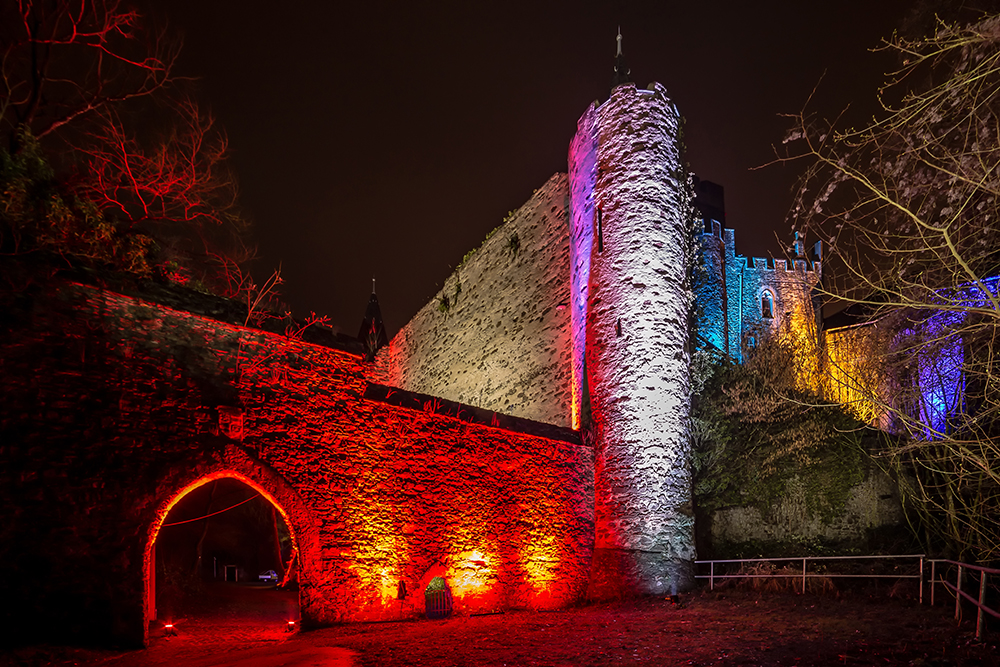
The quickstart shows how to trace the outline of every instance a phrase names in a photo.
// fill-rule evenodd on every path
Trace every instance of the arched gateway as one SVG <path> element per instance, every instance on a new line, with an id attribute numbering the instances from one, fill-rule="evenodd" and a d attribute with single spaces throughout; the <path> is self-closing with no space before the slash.
<path id="1" fill-rule="evenodd" d="M 217 480 L 228 479 L 239 481 L 268 501 L 281 516 L 289 530 L 292 542 L 292 553 L 289 562 L 302 589 L 308 589 L 310 576 L 316 571 L 315 557 L 318 552 L 318 546 L 315 542 L 315 531 L 310 529 L 314 522 L 297 493 L 282 479 L 259 462 L 234 450 L 227 456 L 229 460 L 209 472 L 199 471 L 200 475 L 185 485 L 171 497 L 160 505 L 150 528 L 143 558 L 144 572 L 144 604 L 146 628 L 143 641 L 148 641 L 149 622 L 157 620 L 156 564 L 155 559 L 157 539 L 171 510 L 183 499 L 196 490 Z M 308 610 L 300 602 L 300 613 L 310 622 Z M 304 543 L 300 535 L 307 536 Z M 237 460 L 242 464 L 237 467 Z"/>
<path id="2" fill-rule="evenodd" d="M 1 470 L 18 471 L 0 491 L 10 539 L 0 546 L 0 564 L 22 576 L 0 583 L 0 595 L 17 602 L 0 611 L 0 623 L 27 640 L 144 645 L 155 594 L 150 588 L 151 549 L 172 505 L 211 479 L 229 476 L 253 487 L 279 510 L 293 535 L 298 556 L 299 607 L 303 625 L 422 616 L 427 575 L 446 577 L 457 614 L 520 607 L 560 607 L 579 600 L 585 589 L 593 541 L 593 451 L 575 432 L 378 384 L 360 346 L 332 337 L 304 340 L 245 326 L 245 315 L 224 320 L 229 301 L 196 312 L 86 284 L 57 281 L 36 296 L 33 315 L 0 341 L 5 383 L 0 404 Z M 171 298 L 198 306 L 205 297 L 184 293 Z"/>

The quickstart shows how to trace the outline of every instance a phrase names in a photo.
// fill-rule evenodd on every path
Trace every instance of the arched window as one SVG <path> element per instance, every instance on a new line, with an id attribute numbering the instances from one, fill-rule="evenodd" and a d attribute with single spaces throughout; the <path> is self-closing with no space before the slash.
<path id="1" fill-rule="evenodd" d="M 770 291 L 766 290 L 761 293 L 761 317 L 767 319 L 773 319 L 774 315 L 774 309 L 773 296 Z"/>

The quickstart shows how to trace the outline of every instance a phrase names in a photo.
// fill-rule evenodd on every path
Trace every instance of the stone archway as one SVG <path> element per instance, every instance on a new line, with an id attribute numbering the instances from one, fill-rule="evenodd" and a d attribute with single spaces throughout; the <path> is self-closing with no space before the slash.
<path id="1" fill-rule="evenodd" d="M 292 541 L 293 557 L 290 565 L 295 569 L 299 584 L 299 613 L 306 624 L 314 624 L 319 620 L 313 612 L 312 607 L 304 598 L 302 591 L 312 588 L 309 583 L 315 576 L 319 553 L 319 546 L 312 514 L 298 493 L 288 482 L 263 463 L 249 457 L 240 449 L 231 446 L 220 461 L 172 477 L 161 486 L 163 499 L 158 503 L 155 515 L 147 533 L 143 553 L 143 644 L 149 644 L 149 622 L 155 619 L 156 600 L 155 579 L 155 547 L 157 539 L 169 513 L 183 498 L 199 488 L 216 480 L 231 479 L 242 483 L 257 493 L 275 508 L 288 528 Z"/>

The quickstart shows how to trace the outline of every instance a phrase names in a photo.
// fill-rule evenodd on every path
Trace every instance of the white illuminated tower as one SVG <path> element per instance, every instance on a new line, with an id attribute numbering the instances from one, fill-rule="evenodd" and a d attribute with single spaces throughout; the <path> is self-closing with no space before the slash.
<path id="1" fill-rule="evenodd" d="M 680 153 L 680 115 L 661 85 L 653 84 L 645 91 L 628 82 L 619 36 L 619 52 L 610 100 L 591 106 L 578 121 L 578 130 L 570 146 L 573 393 L 574 426 L 583 428 L 595 445 L 595 552 L 590 595 L 598 598 L 630 593 L 669 594 L 693 585 L 694 523 L 692 514 L 689 430 L 690 402 L 688 335 L 689 289 L 687 278 L 690 198 Z"/>

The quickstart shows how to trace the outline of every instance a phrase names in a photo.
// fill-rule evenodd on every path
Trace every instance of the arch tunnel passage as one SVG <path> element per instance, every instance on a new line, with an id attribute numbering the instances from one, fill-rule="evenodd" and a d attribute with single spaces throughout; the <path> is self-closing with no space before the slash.
<path id="1" fill-rule="evenodd" d="M 155 585 L 149 589 L 152 596 L 150 636 L 215 632 L 265 633 L 285 631 L 299 618 L 294 539 L 281 513 L 259 490 L 238 479 L 223 476 L 193 488 L 175 501 L 155 536 L 148 577 L 155 577 Z"/>

